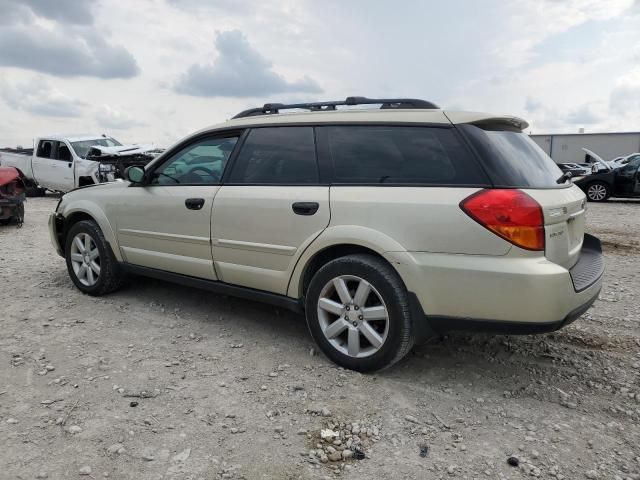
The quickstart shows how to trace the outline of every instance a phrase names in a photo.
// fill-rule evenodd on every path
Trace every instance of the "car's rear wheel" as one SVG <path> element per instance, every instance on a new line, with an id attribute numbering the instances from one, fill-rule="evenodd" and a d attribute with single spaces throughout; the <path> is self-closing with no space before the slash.
<path id="1" fill-rule="evenodd" d="M 610 188 L 606 183 L 602 182 L 593 182 L 588 185 L 586 192 L 587 198 L 591 201 L 597 202 L 604 201 L 609 198 L 611 193 Z"/>
<path id="2" fill-rule="evenodd" d="M 95 296 L 103 295 L 120 288 L 124 279 L 124 275 L 119 266 L 102 232 L 96 222 L 89 220 L 85 220 L 76 223 L 71 227 L 66 239 L 65 254 L 68 271 L 73 282 L 80 291 Z"/>
<path id="3" fill-rule="evenodd" d="M 364 372 L 381 369 L 394 364 L 409 352 L 414 342 L 408 294 L 402 281 L 392 267 L 382 260 L 372 255 L 360 254 L 338 258 L 322 266 L 311 280 L 306 297 L 306 314 L 309 330 L 322 351 L 334 362 L 346 368 Z"/>

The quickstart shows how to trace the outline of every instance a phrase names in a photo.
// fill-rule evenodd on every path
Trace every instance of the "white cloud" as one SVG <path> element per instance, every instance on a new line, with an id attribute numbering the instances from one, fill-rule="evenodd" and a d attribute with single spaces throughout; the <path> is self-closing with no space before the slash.
<path id="1" fill-rule="evenodd" d="M 271 62 L 262 56 L 256 49 L 251 46 L 243 33 L 238 30 L 216 32 L 215 45 L 219 57 L 211 64 L 194 64 L 182 75 L 175 88 L 177 92 L 195 96 L 214 97 L 254 97 L 285 93 L 319 93 L 323 91 L 316 82 L 307 76 L 295 81 L 288 81 L 281 75 L 273 71 Z"/>
<path id="2" fill-rule="evenodd" d="M 610 107 L 613 113 L 625 116 L 633 115 L 637 118 L 638 112 L 640 112 L 640 67 L 636 67 L 618 79 L 616 87 L 611 91 L 610 98 Z"/>
<path id="3" fill-rule="evenodd" d="M 632 7 L 634 0 L 534 0 L 517 0 L 503 3 L 504 7 L 504 17 L 502 23 L 498 23 L 496 31 L 492 31 L 493 25 L 486 25 L 494 58 L 505 66 L 512 68 L 520 66 L 531 60 L 534 55 L 533 48 L 552 36 L 566 31 L 588 21 L 603 21 L 617 17 Z"/>
<path id="4" fill-rule="evenodd" d="M 22 68 L 63 77 L 80 76 L 93 76 L 103 78 L 129 78 L 139 74 L 139 69 L 136 60 L 127 49 L 122 46 L 111 44 L 91 26 L 94 20 L 92 12 L 94 1 L 76 0 L 62 0 L 54 2 L 31 0 L 20 2 L 13 0 L 0 0 L 0 15 L 9 19 L 0 21 L 0 65 Z"/>
<path id="5" fill-rule="evenodd" d="M 0 78 L 0 96 L 8 106 L 13 109 L 25 111 L 35 115 L 51 117 L 81 117 L 85 106 L 84 102 L 71 98 L 56 88 L 52 87 L 43 77 L 35 77 L 24 83 L 16 84 L 12 84 L 6 81 L 6 79 Z"/>
<path id="6" fill-rule="evenodd" d="M 56 0 L 55 2 L 43 0 L 0 0 L 0 5 L 3 5 L 3 11 L 18 9 L 24 17 L 26 9 L 30 10 L 36 15 L 65 24 L 80 24 L 85 25 L 92 24 L 94 19 L 92 9 L 97 0 Z"/>
<path id="7" fill-rule="evenodd" d="M 142 126 L 145 124 L 138 120 L 132 115 L 123 109 L 118 109 L 106 104 L 101 106 L 96 113 L 96 118 L 100 126 L 110 129 L 119 129 L 117 130 L 130 129 L 136 127 Z"/>
<path id="8" fill-rule="evenodd" d="M 415 97 L 429 99 L 442 106 L 519 115 L 531 122 L 533 131 L 574 131 L 588 122 L 589 131 L 637 130 L 640 123 L 639 88 L 632 74 L 638 63 L 640 48 L 640 9 L 629 0 L 505 1 L 500 0 L 435 2 L 403 0 L 400 7 L 385 0 L 274 0 L 267 2 L 256 0 L 130 0 L 126 2 L 107 0 L 44 2 L 37 0 L 0 0 L 0 73 L 12 87 L 30 84 L 35 69 L 46 83 L 63 97 L 67 111 L 78 116 L 51 117 L 21 93 L 11 103 L 0 97 L 0 118 L 12 119 L 0 133 L 0 145 L 26 143 L 37 133 L 115 129 L 123 141 L 167 144 L 192 131 L 226 120 L 241 110 L 269 102 L 342 99 L 350 95 Z M 216 31 L 224 32 L 217 45 L 213 45 Z"/>
<path id="9" fill-rule="evenodd" d="M 570 111 L 566 117 L 566 121 L 568 124 L 579 125 L 591 125 L 600 123 L 603 119 L 603 116 L 599 114 L 595 111 L 593 106 L 588 104 L 584 104 Z"/>

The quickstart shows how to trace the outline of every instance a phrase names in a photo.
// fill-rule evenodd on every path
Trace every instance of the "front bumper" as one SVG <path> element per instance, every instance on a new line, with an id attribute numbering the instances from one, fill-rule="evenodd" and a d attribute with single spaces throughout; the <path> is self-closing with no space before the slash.
<path id="1" fill-rule="evenodd" d="M 6 197 L 0 198 L 0 220 L 7 219 L 13 217 L 17 214 L 17 210 L 24 202 L 24 196 L 18 196 L 14 197 Z"/>
<path id="2" fill-rule="evenodd" d="M 62 247 L 61 247 L 57 230 L 57 224 L 56 222 L 57 218 L 57 214 L 54 212 L 49 215 L 48 224 L 48 228 L 52 245 L 56 251 L 60 256 L 64 257 L 64 253 Z"/>
<path id="3" fill-rule="evenodd" d="M 604 261 L 598 239 L 586 234 L 580 258 L 571 271 L 542 257 L 502 257 L 400 252 L 389 252 L 386 257 L 397 269 L 410 292 L 414 293 L 433 330 L 468 329 L 517 333 L 533 333 L 555 330 L 573 321 L 585 312 L 596 299 L 601 288 L 604 269 Z"/>

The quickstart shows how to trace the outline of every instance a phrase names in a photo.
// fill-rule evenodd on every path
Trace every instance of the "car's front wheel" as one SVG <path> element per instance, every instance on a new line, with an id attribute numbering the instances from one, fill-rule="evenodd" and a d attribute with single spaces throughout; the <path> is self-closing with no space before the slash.
<path id="1" fill-rule="evenodd" d="M 83 292 L 92 295 L 97 296 L 112 292 L 120 287 L 124 279 L 124 275 L 119 266 L 102 232 L 97 223 L 91 220 L 86 220 L 75 223 L 69 230 L 66 241 L 65 254 L 68 271 L 71 278 L 76 287 Z"/>
<path id="2" fill-rule="evenodd" d="M 610 194 L 611 194 L 609 186 L 603 182 L 593 182 L 588 185 L 586 192 L 587 197 L 591 201 L 597 202 L 604 201 L 609 198 Z"/>
<path id="3" fill-rule="evenodd" d="M 392 267 L 382 260 L 372 255 L 360 254 L 338 258 L 322 266 L 312 279 L 308 289 L 305 303 L 307 323 L 312 336 L 326 356 L 343 367 L 363 372 L 381 369 L 392 365 L 404 357 L 410 350 L 414 342 L 408 293 L 402 281 Z"/>

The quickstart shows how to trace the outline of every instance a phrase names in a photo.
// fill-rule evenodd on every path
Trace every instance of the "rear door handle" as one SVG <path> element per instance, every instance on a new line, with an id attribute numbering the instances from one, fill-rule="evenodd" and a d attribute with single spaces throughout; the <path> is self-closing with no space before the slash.
<path id="1" fill-rule="evenodd" d="M 205 202 L 206 201 L 202 198 L 189 198 L 185 200 L 185 204 L 186 208 L 193 210 L 200 210 L 203 206 Z"/>
<path id="2" fill-rule="evenodd" d="M 319 208 L 319 204 L 316 202 L 296 202 L 292 204 L 293 212 L 298 215 L 309 216 L 313 215 L 317 212 Z"/>

